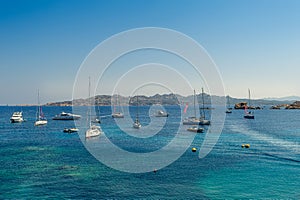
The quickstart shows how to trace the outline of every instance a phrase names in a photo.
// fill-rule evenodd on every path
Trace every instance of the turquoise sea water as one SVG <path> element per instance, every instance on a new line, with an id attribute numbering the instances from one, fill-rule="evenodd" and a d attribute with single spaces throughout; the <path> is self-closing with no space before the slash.
<path id="1" fill-rule="evenodd" d="M 202 159 L 198 159 L 198 154 L 191 152 L 190 148 L 176 161 L 170 165 L 156 172 L 132 174 L 118 171 L 108 167 L 96 160 L 84 147 L 77 134 L 67 134 L 62 132 L 63 128 L 75 126 L 72 121 L 54 121 L 50 118 L 62 111 L 71 112 L 71 107 L 43 107 L 44 112 L 48 120 L 48 125 L 41 127 L 34 127 L 36 107 L 0 107 L 0 199 L 38 199 L 42 198 L 81 199 L 222 199 L 300 199 L 300 110 L 255 110 L 255 120 L 243 119 L 243 110 L 233 110 L 233 114 L 227 114 L 223 131 L 217 143 L 209 155 Z M 175 106 L 170 106 L 165 109 L 171 114 L 163 130 L 156 136 L 148 140 L 135 139 L 120 131 L 111 117 L 102 118 L 102 128 L 113 142 L 124 149 L 134 152 L 149 152 L 160 148 L 170 142 L 175 135 L 174 131 L 177 127 L 179 108 Z M 12 113 L 19 110 L 23 110 L 23 116 L 27 121 L 20 124 L 12 124 L 8 121 Z M 140 107 L 141 121 L 143 125 L 151 122 L 148 116 L 149 107 Z M 203 141 L 205 133 L 196 136 L 191 147 L 199 148 Z M 100 107 L 101 115 L 105 116 L 110 114 L 110 107 Z M 241 149 L 241 143 L 248 143 L 252 146 L 248 149 Z"/>

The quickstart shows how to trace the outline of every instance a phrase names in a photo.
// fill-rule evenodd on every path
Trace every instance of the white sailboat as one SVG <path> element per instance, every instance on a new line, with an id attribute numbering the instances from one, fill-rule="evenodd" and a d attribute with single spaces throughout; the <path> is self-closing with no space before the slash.
<path id="1" fill-rule="evenodd" d="M 36 126 L 45 125 L 47 124 L 47 120 L 44 115 L 42 111 L 42 108 L 40 104 L 40 100 L 39 99 L 40 99 L 39 95 L 39 91 L 38 90 L 38 102 L 37 113 L 36 120 L 34 124 Z"/>
<path id="2" fill-rule="evenodd" d="M 92 123 L 99 123 L 100 124 L 101 123 L 100 116 L 100 110 L 98 105 L 96 108 L 96 115 L 94 119 L 93 118 Z"/>
<path id="3" fill-rule="evenodd" d="M 116 103 L 118 108 L 119 108 L 117 112 L 116 109 L 116 105 L 114 105 L 114 112 L 112 113 L 112 117 L 115 118 L 124 118 L 124 115 L 122 111 L 121 110 L 120 102 L 119 97 L 119 95 L 117 95 L 116 100 L 117 102 Z"/>
<path id="4" fill-rule="evenodd" d="M 201 113 L 200 111 L 201 116 L 200 117 L 200 121 L 199 125 L 210 125 L 210 120 L 205 119 L 205 115 L 204 100 L 204 91 L 202 87 L 202 108 L 200 109 Z"/>
<path id="5" fill-rule="evenodd" d="M 232 108 L 230 107 L 229 96 L 227 96 L 227 108 L 225 112 L 229 114 L 230 113 L 232 113 Z"/>
<path id="6" fill-rule="evenodd" d="M 247 106 L 245 106 L 245 113 L 244 118 L 249 119 L 254 119 L 254 115 L 253 112 L 249 111 L 248 110 Z M 250 106 L 250 89 L 248 89 L 249 104 L 249 108 Z"/>
<path id="7" fill-rule="evenodd" d="M 140 127 L 141 129 L 141 123 L 139 121 L 139 106 L 138 95 L 137 98 L 137 103 L 136 114 L 136 118 L 133 124 L 133 128 L 139 129 Z"/>
<path id="8" fill-rule="evenodd" d="M 194 106 L 193 110 L 194 108 L 194 116 L 186 118 L 183 120 L 183 125 L 199 125 L 201 120 L 200 119 L 196 117 L 196 103 L 195 105 L 196 101 L 196 97 L 195 90 L 194 91 L 194 97 L 193 102 Z"/>
<path id="9" fill-rule="evenodd" d="M 90 129 L 86 130 L 85 135 L 86 138 L 89 138 L 99 136 L 102 132 L 103 134 L 103 132 L 100 126 L 97 126 L 92 124 L 91 115 L 91 108 L 92 104 L 91 106 L 90 90 L 90 85 L 91 87 L 90 80 L 90 76 L 89 79 L 89 103 L 88 114 L 89 128 Z"/>

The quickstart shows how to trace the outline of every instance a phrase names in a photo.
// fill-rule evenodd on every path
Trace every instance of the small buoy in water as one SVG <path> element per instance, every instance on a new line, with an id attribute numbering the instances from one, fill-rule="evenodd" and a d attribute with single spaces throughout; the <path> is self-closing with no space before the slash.
<path id="1" fill-rule="evenodd" d="M 244 148 L 250 148 L 250 144 L 242 144 L 241 147 Z"/>
<path id="2" fill-rule="evenodd" d="M 153 172 L 156 173 L 157 171 L 157 169 L 154 169 Z"/>
<path id="3" fill-rule="evenodd" d="M 192 152 L 196 152 L 197 149 L 196 148 L 192 148 Z"/>

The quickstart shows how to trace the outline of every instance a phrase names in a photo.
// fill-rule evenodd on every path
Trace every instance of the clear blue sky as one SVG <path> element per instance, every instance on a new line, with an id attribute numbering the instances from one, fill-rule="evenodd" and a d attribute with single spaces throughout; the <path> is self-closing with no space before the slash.
<path id="1" fill-rule="evenodd" d="M 300 71 L 300 0 L 209 0 L 205 1 L 155 0 L 84 1 L 52 0 L 20 1 L 0 0 L 0 67 L 1 71 L 0 88 L 0 104 L 36 103 L 36 89 L 40 89 L 43 103 L 51 101 L 70 100 L 72 96 L 72 89 L 75 76 L 80 65 L 89 52 L 102 41 L 115 34 L 129 29 L 141 27 L 162 27 L 177 30 L 193 38 L 205 48 L 218 66 L 225 85 L 226 93 L 236 97 L 247 97 L 247 88 L 251 88 L 253 98 L 296 95 L 300 96 L 300 81 L 299 77 Z"/>

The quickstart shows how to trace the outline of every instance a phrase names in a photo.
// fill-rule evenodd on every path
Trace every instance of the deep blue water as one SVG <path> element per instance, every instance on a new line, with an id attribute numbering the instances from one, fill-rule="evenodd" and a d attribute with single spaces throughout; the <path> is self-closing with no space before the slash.
<path id="1" fill-rule="evenodd" d="M 227 114 L 223 131 L 217 143 L 209 155 L 202 159 L 198 159 L 198 154 L 191 152 L 191 147 L 200 148 L 206 133 L 196 135 L 192 145 L 177 161 L 155 173 L 131 173 L 121 172 L 108 167 L 96 160 L 85 148 L 77 134 L 67 134 L 62 132 L 63 128 L 75 126 L 73 121 L 55 121 L 50 118 L 62 111 L 71 112 L 71 107 L 44 107 L 43 111 L 48 119 L 48 124 L 43 127 L 34 127 L 36 107 L 0 107 L 0 199 L 35 199 L 39 198 L 112 199 L 263 199 L 300 199 L 300 110 L 255 110 L 255 120 L 243 119 L 243 110 L 233 110 L 233 114 Z M 165 108 L 171 115 L 167 120 L 162 131 L 148 139 L 140 139 L 129 136 L 119 129 L 112 118 L 103 116 L 101 127 L 109 138 L 116 144 L 126 150 L 134 152 L 150 152 L 156 150 L 169 143 L 174 136 L 180 120 L 177 115 L 181 108 L 173 106 Z M 23 116 L 27 121 L 20 124 L 12 124 L 8 121 L 12 113 L 19 110 L 23 110 Z M 150 123 L 148 107 L 140 107 L 140 115 L 143 126 Z M 110 115 L 110 107 L 101 107 L 101 116 Z M 240 148 L 243 143 L 252 144 L 249 149 Z M 131 112 L 133 119 L 136 112 Z"/>

